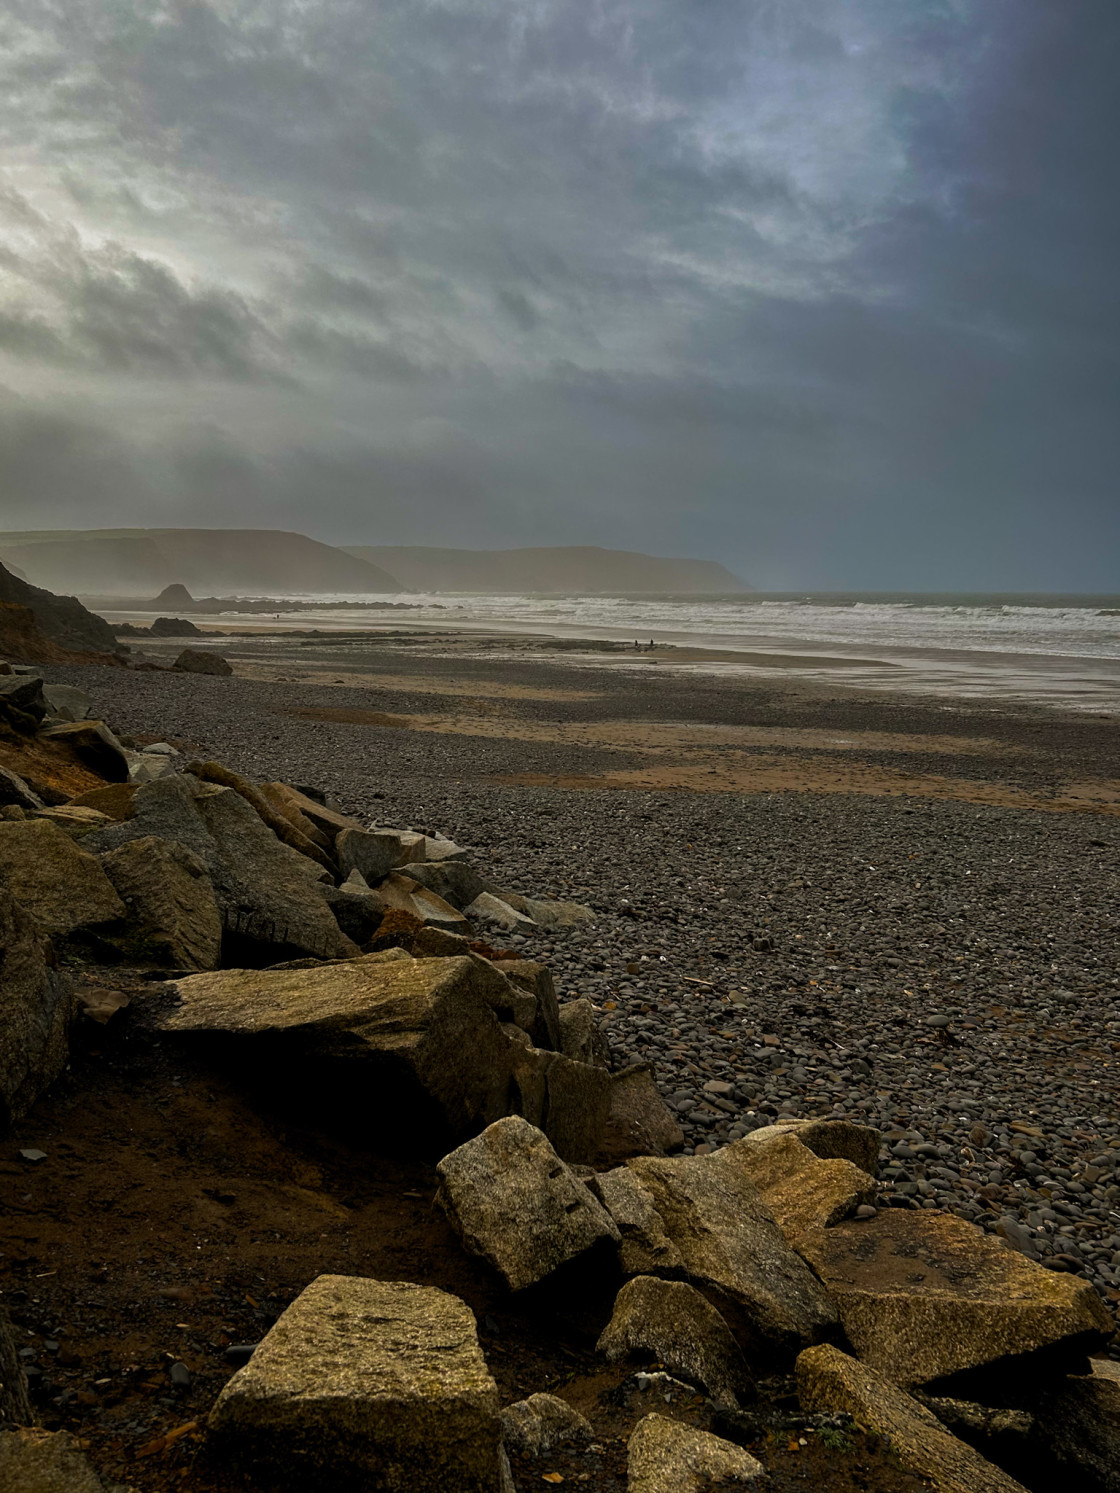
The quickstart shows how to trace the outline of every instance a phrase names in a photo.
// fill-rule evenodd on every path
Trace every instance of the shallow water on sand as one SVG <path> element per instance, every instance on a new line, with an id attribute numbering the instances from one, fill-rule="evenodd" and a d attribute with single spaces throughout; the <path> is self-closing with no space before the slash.
<path id="1" fill-rule="evenodd" d="M 801 679 L 826 678 L 835 685 L 1033 701 L 1076 709 L 1120 712 L 1120 597 L 761 595 L 717 597 L 473 596 L 404 593 L 385 597 L 318 596 L 292 597 L 280 616 L 231 611 L 196 619 L 212 626 L 320 630 L 447 628 L 643 644 L 629 659 L 634 666 L 653 662 L 712 672 L 790 674 Z M 690 651 L 691 658 L 648 651 L 649 642 Z M 615 668 L 628 666 L 625 655 L 608 653 L 595 661 Z M 131 614 L 105 612 L 115 620 L 147 620 Z M 717 651 L 716 657 L 698 657 L 694 650 Z"/>

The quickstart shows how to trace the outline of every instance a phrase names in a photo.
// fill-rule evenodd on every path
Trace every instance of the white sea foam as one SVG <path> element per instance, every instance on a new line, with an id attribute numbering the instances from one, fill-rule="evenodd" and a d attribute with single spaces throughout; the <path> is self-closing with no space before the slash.
<path id="1" fill-rule="evenodd" d="M 515 629 L 544 634 L 689 641 L 723 648 L 828 644 L 845 649 L 939 649 L 1097 659 L 1120 659 L 1120 617 L 1107 606 L 1052 605 L 931 603 L 919 597 L 904 601 L 837 601 L 773 599 L 481 596 L 405 594 L 380 599 L 418 608 L 396 616 L 353 605 L 370 599 L 338 595 L 291 599 L 337 603 L 330 611 L 307 611 L 301 617 L 317 626 L 357 626 L 393 622 Z"/>

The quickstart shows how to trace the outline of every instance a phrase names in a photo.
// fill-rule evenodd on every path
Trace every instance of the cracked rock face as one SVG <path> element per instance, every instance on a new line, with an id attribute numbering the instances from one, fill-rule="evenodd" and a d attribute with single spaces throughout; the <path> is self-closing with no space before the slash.
<path id="1" fill-rule="evenodd" d="M 320 1276 L 285 1311 L 245 1365 L 220 1393 L 209 1420 L 209 1431 L 224 1458 L 241 1466 L 269 1467 L 276 1487 L 364 1486 L 407 1489 L 420 1493 L 495 1493 L 500 1484 L 502 1461 L 498 1392 L 478 1345 L 474 1315 L 460 1299 L 433 1288 L 344 1276 Z"/>
<path id="2" fill-rule="evenodd" d="M 181 1002 L 152 1016 L 163 1031 L 221 1044 L 257 1066 L 268 1065 L 306 1084 L 314 1069 L 339 1102 L 346 1101 L 356 1123 L 382 1127 L 408 1114 L 410 1134 L 432 1131 L 434 1141 L 462 1138 L 507 1113 L 514 1047 L 491 1007 L 485 985 L 502 977 L 466 958 L 412 960 L 407 955 L 390 959 L 375 954 L 315 967 L 217 971 L 180 979 L 167 987 Z"/>
<path id="3" fill-rule="evenodd" d="M 741 1448 L 712 1434 L 657 1414 L 649 1414 L 640 1421 L 630 1436 L 628 1454 L 628 1493 L 704 1493 L 712 1487 L 755 1487 L 764 1475 L 763 1465 Z"/>
<path id="4" fill-rule="evenodd" d="M 788 1243 L 752 1183 L 714 1158 L 657 1159 L 643 1157 L 597 1179 L 598 1189 L 621 1231 L 620 1263 L 628 1274 L 648 1274 L 684 1279 L 715 1303 L 748 1353 L 788 1353 L 817 1340 L 836 1322 L 836 1311 L 825 1289 Z"/>
<path id="5" fill-rule="evenodd" d="M 877 1189 L 873 1178 L 846 1159 L 820 1159 L 793 1133 L 776 1133 L 779 1127 L 767 1127 L 754 1132 L 717 1153 L 713 1164 L 733 1169 L 755 1186 L 789 1242 L 797 1249 L 801 1240 L 850 1216 L 859 1205 L 872 1202 Z"/>
<path id="6" fill-rule="evenodd" d="M 806 1413 L 838 1411 L 849 1413 L 862 1425 L 890 1441 L 904 1468 L 931 1483 L 938 1493 L 1024 1493 L 1023 1487 L 961 1440 L 948 1433 L 930 1411 L 875 1371 L 831 1346 L 822 1344 L 800 1354 L 795 1368 L 800 1405 Z"/>
<path id="7" fill-rule="evenodd" d="M 619 1234 L 608 1213 L 584 1184 L 567 1167 L 544 1134 L 516 1115 L 499 1121 L 442 1159 L 437 1168 L 440 1179 L 439 1201 L 464 1246 L 496 1268 L 512 1291 L 526 1288 L 605 1241 L 617 1243 Z"/>
<path id="8" fill-rule="evenodd" d="M 0 875 L 7 890 L 17 898 L 45 934 L 64 936 L 79 930 L 125 917 L 125 908 L 95 856 L 77 845 L 62 828 L 44 819 L 0 823 Z"/>
<path id="9" fill-rule="evenodd" d="M 39 928 L 24 907 L 0 886 L 0 1047 L 0 1130 L 22 1115 L 59 1075 L 69 1060 L 69 1032 L 76 1010 L 73 989 L 68 977 L 48 963 L 48 951 Z"/>
<path id="10" fill-rule="evenodd" d="M 1112 1324 L 1092 1285 L 1082 1279 L 1045 1270 L 963 1220 L 944 1212 L 889 1210 L 866 1223 L 849 1222 L 823 1232 L 802 1244 L 804 1254 L 836 1299 L 844 1331 L 862 1362 L 905 1389 L 963 1376 L 977 1379 L 992 1373 L 1037 1372 L 1044 1365 L 1055 1372 L 1074 1370 L 1111 1335 Z"/>
<path id="11" fill-rule="evenodd" d="M 701 1387 L 716 1404 L 737 1410 L 741 1398 L 753 1398 L 754 1387 L 746 1361 L 724 1319 L 698 1291 L 686 1283 L 641 1276 L 628 1282 L 616 1297 L 612 1318 L 596 1346 L 611 1362 L 630 1357 L 661 1362 L 670 1373 Z"/>

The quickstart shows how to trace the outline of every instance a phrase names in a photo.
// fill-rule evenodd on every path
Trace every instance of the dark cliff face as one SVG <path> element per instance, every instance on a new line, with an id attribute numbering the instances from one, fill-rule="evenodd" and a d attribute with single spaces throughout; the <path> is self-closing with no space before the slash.
<path id="1" fill-rule="evenodd" d="M 57 595 L 23 581 L 0 563 L 0 603 L 13 604 L 29 608 L 43 637 L 65 649 L 80 652 L 116 653 L 121 650 L 112 629 L 103 619 L 91 612 L 74 597 Z"/>

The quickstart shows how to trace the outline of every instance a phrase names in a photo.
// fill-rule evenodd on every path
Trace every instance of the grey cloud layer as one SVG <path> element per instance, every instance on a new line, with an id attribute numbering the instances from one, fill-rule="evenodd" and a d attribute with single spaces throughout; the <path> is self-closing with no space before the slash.
<path id="1" fill-rule="evenodd" d="M 473 542 L 593 541 L 715 553 L 769 583 L 987 585 L 1106 585 L 1099 528 L 1115 537 L 1115 210 L 1106 191 L 1117 121 L 1107 43 L 1118 28 L 1106 5 L 1028 0 L 523 0 L 232 0 L 154 5 L 147 0 L 0 1 L 0 117 L 7 142 L 0 208 L 0 473 L 6 522 L 81 521 L 282 522 L 338 539 Z"/>

